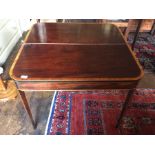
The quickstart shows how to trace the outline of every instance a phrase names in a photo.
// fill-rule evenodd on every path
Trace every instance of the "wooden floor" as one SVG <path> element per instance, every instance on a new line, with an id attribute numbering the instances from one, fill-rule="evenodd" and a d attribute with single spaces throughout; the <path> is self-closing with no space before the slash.
<path id="1" fill-rule="evenodd" d="M 26 95 L 31 104 L 32 113 L 34 114 L 34 118 L 36 118 L 38 125 L 36 130 L 34 130 L 25 111 L 22 106 L 20 98 L 18 97 L 14 100 L 13 100 L 6 102 L 0 102 L 0 135 L 14 135 L 12 134 L 19 135 L 21 134 L 26 135 L 28 134 L 33 135 L 40 135 L 44 134 L 47 120 L 49 113 L 51 103 L 53 95 L 53 92 L 28 92 Z M 154 88 L 155 90 L 155 74 L 151 73 L 145 73 L 144 77 L 140 82 L 138 86 L 138 88 Z M 4 66 L 5 72 L 3 75 L 3 79 L 10 79 L 9 74 L 8 76 L 8 71 L 13 61 L 15 56 L 17 53 L 21 43 L 21 39 L 14 49 L 13 49 L 12 53 Z"/>

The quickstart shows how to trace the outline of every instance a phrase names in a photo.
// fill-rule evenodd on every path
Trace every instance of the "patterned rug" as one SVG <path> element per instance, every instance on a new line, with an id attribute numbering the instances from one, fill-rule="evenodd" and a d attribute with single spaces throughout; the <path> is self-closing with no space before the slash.
<path id="1" fill-rule="evenodd" d="M 151 34 L 144 32 L 140 32 L 142 33 L 139 33 L 137 40 L 135 44 L 134 53 L 135 51 L 136 56 L 139 60 L 145 71 L 146 72 L 150 73 L 151 72 L 155 73 L 155 36 L 149 35 Z M 128 39 L 129 44 L 132 44 L 134 35 L 134 33 L 130 33 Z"/>
<path id="2" fill-rule="evenodd" d="M 107 90 L 100 92 L 68 92 L 62 91 L 56 92 L 53 99 L 49 116 L 46 128 L 45 134 L 48 135 L 104 135 L 108 134 L 112 135 L 127 134 L 155 134 L 155 90 L 151 89 L 137 89 L 134 93 L 132 103 L 128 107 L 128 109 L 125 114 L 122 120 L 120 128 L 116 129 L 115 127 L 122 105 L 123 104 L 127 94 L 127 90 Z"/>

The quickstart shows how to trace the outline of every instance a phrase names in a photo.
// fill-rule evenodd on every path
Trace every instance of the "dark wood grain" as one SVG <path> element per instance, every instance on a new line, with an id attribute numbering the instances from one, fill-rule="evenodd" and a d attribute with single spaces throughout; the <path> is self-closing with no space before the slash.
<path id="1" fill-rule="evenodd" d="M 125 44 L 125 43 L 123 39 L 116 26 L 109 24 L 84 24 L 66 23 L 39 23 L 33 26 L 33 27 L 26 43 L 56 43 L 54 44 L 63 43 L 70 43 L 91 44 Z"/>
<path id="2" fill-rule="evenodd" d="M 25 42 L 22 46 L 10 70 L 10 75 L 15 81 L 23 102 L 24 107 L 28 113 L 34 128 L 36 124 L 33 119 L 31 111 L 23 91 L 35 90 L 39 91 L 46 90 L 44 91 L 57 90 L 90 90 L 113 89 L 131 89 L 136 88 L 137 83 L 143 77 L 143 72 L 130 50 L 120 31 L 114 25 L 106 24 L 64 24 L 52 23 L 54 24 L 46 23 L 39 23 L 34 25 L 30 33 Z M 127 104 L 129 103 L 131 94 L 129 94 L 123 108 L 117 124 L 117 128 L 121 120 Z"/>
<path id="3" fill-rule="evenodd" d="M 33 118 L 31 110 L 26 98 L 25 92 L 20 90 L 19 89 L 19 94 L 22 100 L 22 103 L 25 109 L 28 114 L 31 121 L 34 129 L 35 129 L 37 125 Z"/>
<path id="4" fill-rule="evenodd" d="M 126 78 L 136 78 L 140 78 L 141 74 L 141 71 L 126 45 L 95 45 L 49 45 L 51 44 L 43 45 L 31 45 L 25 45 L 23 50 L 13 70 L 14 80 L 26 80 L 21 77 L 27 75 L 27 80 L 53 80 L 60 81 L 64 80 L 71 81 L 93 81 L 126 80 L 122 78 Z"/>
<path id="5" fill-rule="evenodd" d="M 121 122 L 123 116 L 126 110 L 128 105 L 131 103 L 134 91 L 134 89 L 130 89 L 128 93 L 125 101 L 121 110 L 121 112 L 119 116 L 118 120 L 116 124 L 116 128 L 118 128 Z"/>
<path id="6" fill-rule="evenodd" d="M 27 91 L 30 90 L 48 90 L 46 91 L 53 90 L 66 90 L 70 91 L 75 90 L 94 90 L 111 89 L 117 89 L 115 88 L 122 89 L 128 89 L 135 88 L 137 84 L 137 81 L 123 81 L 117 82 L 113 81 L 107 82 L 99 81 L 101 82 L 85 82 L 87 81 L 81 82 L 75 82 L 71 81 L 65 82 L 55 81 L 17 81 L 16 84 L 18 88 L 18 89 Z"/>
<path id="7" fill-rule="evenodd" d="M 134 48 L 136 41 L 138 37 L 139 32 L 143 21 L 144 20 L 140 19 L 139 18 L 138 23 L 134 37 L 132 45 L 131 49 L 132 48 L 133 51 L 134 49 Z"/>

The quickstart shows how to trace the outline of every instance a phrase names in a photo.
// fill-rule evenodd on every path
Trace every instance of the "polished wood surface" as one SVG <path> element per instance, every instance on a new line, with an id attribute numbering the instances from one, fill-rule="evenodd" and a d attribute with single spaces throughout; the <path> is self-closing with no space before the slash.
<path id="1" fill-rule="evenodd" d="M 2 91 L 7 89 L 5 84 L 1 76 L 0 77 L 0 92 L 2 89 Z"/>
<path id="2" fill-rule="evenodd" d="M 32 28 L 31 32 L 26 41 L 26 43 L 50 43 L 58 44 L 62 43 L 73 44 L 119 44 L 125 44 L 125 43 L 118 29 L 115 25 L 109 24 L 91 24 L 85 23 L 87 24 L 82 23 L 77 24 L 73 23 L 39 23 L 35 25 Z"/>
<path id="3" fill-rule="evenodd" d="M 39 91 L 46 90 L 44 91 L 59 90 L 90 90 L 113 89 L 131 89 L 136 88 L 138 81 L 142 78 L 143 74 L 142 68 L 140 66 L 120 31 L 116 26 L 108 24 L 80 24 L 44 23 L 39 23 L 33 26 L 19 52 L 10 70 L 10 75 L 15 81 L 25 108 L 35 129 L 36 125 L 34 120 L 28 103 L 24 91 Z M 118 127 L 128 103 L 130 102 L 132 95 L 130 90 L 117 123 L 117 127 Z"/>
<path id="4" fill-rule="evenodd" d="M 71 81 L 62 81 L 64 82 L 56 81 L 16 81 L 16 86 L 17 84 L 18 89 L 26 91 L 32 90 L 39 91 L 43 90 L 47 91 L 54 90 L 61 90 L 68 91 L 81 90 L 79 91 L 85 90 L 85 91 L 90 90 L 94 90 L 111 89 L 130 89 L 135 88 L 138 82 L 136 81 L 122 81 L 118 82 L 114 81 L 94 81 L 90 82 L 84 81 L 75 82 Z"/>
<path id="5" fill-rule="evenodd" d="M 23 91 L 19 90 L 19 94 L 22 100 L 22 103 L 25 109 L 28 114 L 34 128 L 35 129 L 37 125 L 38 124 L 34 121 L 30 107 L 27 101 L 27 99 L 25 93 Z"/>
<path id="6" fill-rule="evenodd" d="M 45 44 L 41 45 L 37 44 L 33 45 L 25 45 L 22 51 L 18 60 L 17 61 L 13 70 L 13 78 L 16 80 L 45 80 L 68 81 L 107 81 L 111 80 L 115 81 L 130 80 L 137 80 L 141 78 L 141 71 L 126 45 L 100 45 L 96 46 L 92 45 L 55 45 Z"/>
<path id="7" fill-rule="evenodd" d="M 4 89 L 0 89 L 0 101 L 4 101 L 4 102 L 15 99 L 17 95 L 17 88 L 14 81 L 13 80 L 9 80 L 7 81 L 3 81 L 4 85 L 5 85 Z"/>

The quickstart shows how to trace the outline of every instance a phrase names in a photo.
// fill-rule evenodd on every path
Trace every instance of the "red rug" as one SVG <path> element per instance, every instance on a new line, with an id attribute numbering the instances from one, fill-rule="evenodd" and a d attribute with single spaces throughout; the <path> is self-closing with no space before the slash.
<path id="1" fill-rule="evenodd" d="M 146 72 L 153 73 L 151 72 L 155 73 L 155 34 L 154 36 L 148 33 L 144 32 L 140 32 L 137 38 L 134 49 L 134 52 L 139 61 L 143 67 L 143 68 L 145 71 Z M 128 39 L 128 43 L 131 44 L 133 43 L 134 33 L 129 33 Z"/>
<path id="2" fill-rule="evenodd" d="M 127 90 L 107 90 L 100 92 L 64 92 L 66 91 L 55 92 L 51 107 L 49 118 L 47 124 L 45 134 L 50 135 L 67 135 L 65 134 L 74 135 L 104 135 L 108 134 L 112 135 L 127 134 L 155 134 L 155 90 L 151 89 L 139 89 L 135 91 L 132 102 L 129 106 L 121 122 L 121 126 L 117 129 L 115 127 L 122 105 L 123 104 L 127 94 Z"/>

